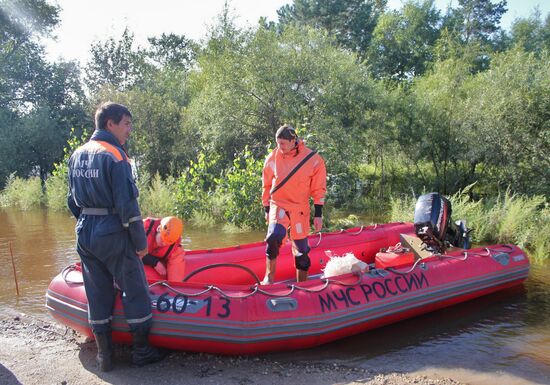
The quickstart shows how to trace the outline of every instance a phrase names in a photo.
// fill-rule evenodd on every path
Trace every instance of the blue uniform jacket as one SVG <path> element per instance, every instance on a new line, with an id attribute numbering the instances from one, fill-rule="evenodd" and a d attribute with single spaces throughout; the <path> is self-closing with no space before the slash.
<path id="1" fill-rule="evenodd" d="M 89 142 L 78 148 L 72 155 L 69 161 L 69 182 L 68 205 L 72 213 L 78 220 L 76 228 L 77 234 L 82 227 L 83 222 L 89 220 L 93 222 L 94 232 L 98 235 L 115 233 L 121 231 L 128 231 L 131 240 L 137 252 L 147 247 L 147 241 L 137 200 L 138 193 L 127 156 L 115 136 L 106 130 L 95 130 Z M 100 216 L 94 215 L 81 214 L 81 208 L 108 208 L 113 214 Z"/>

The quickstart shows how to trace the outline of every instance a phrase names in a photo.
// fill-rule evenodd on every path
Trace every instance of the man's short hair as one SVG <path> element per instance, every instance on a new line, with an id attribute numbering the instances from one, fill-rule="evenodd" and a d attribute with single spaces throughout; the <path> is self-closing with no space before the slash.
<path id="1" fill-rule="evenodd" d="M 298 138 L 295 130 L 290 124 L 285 124 L 278 129 L 276 133 L 276 139 L 280 139 L 291 140 Z"/>
<path id="2" fill-rule="evenodd" d="M 106 102 L 97 109 L 95 116 L 95 121 L 96 129 L 105 130 L 108 120 L 112 120 L 114 123 L 118 124 L 124 116 L 132 117 L 132 116 L 128 108 L 124 105 L 112 102 Z"/>

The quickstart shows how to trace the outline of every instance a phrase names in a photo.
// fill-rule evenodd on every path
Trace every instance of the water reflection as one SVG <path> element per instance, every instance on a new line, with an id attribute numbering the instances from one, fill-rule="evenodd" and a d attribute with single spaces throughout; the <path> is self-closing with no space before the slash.
<path id="1" fill-rule="evenodd" d="M 533 266 L 526 286 L 511 289 L 407 320 L 323 346 L 295 353 L 291 356 L 284 354 L 273 354 L 273 358 L 280 360 L 293 359 L 317 360 L 331 362 L 350 363 L 366 368 L 389 371 L 425 372 L 429 369 L 433 372 L 469 383 L 480 384 L 495 384 L 497 372 L 501 383 L 516 383 L 520 384 L 537 383 L 550 383 L 550 271 L 549 267 Z"/>

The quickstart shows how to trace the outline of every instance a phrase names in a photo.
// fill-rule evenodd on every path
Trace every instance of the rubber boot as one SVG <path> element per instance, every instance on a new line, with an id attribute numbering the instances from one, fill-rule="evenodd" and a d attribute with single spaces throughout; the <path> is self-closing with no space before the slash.
<path id="1" fill-rule="evenodd" d="M 271 284 L 274 282 L 276 267 L 276 259 L 269 260 L 271 259 L 267 258 L 266 259 L 266 271 L 265 276 L 261 283 L 263 285 Z"/>
<path id="2" fill-rule="evenodd" d="M 100 370 L 103 372 L 107 372 L 113 370 L 113 348 L 112 337 L 111 332 L 107 332 L 103 333 L 94 333 L 94 335 L 98 351 L 96 358 L 96 360 L 99 365 Z"/>
<path id="3" fill-rule="evenodd" d="M 133 333 L 132 363 L 139 367 L 160 361 L 165 358 L 165 353 L 150 345 L 148 341 L 149 331 L 141 331 Z"/>
<path id="4" fill-rule="evenodd" d="M 298 269 L 296 270 L 297 282 L 302 282 L 307 281 L 308 276 L 308 272 L 303 270 L 298 270 Z"/>

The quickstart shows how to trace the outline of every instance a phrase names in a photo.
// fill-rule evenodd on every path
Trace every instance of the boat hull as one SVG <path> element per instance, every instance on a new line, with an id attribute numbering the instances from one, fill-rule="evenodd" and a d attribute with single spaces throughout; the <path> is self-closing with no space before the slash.
<path id="1" fill-rule="evenodd" d="M 393 269 L 373 269 L 369 272 L 348 274 L 328 279 L 316 277 L 302 283 L 282 282 L 261 287 L 253 283 L 238 284 L 189 282 L 183 283 L 152 281 L 150 287 L 153 322 L 150 338 L 151 344 L 172 349 L 225 354 L 254 354 L 276 351 L 302 349 L 319 345 L 515 286 L 521 284 L 529 273 L 529 260 L 520 248 L 512 245 L 498 245 L 472 250 L 455 250 L 444 255 L 427 258 L 414 265 Z M 47 307 L 55 319 L 85 335 L 92 336 L 87 319 L 87 303 L 79 269 L 73 266 L 54 278 L 47 292 Z M 114 341 L 126 343 L 132 342 L 119 297 L 115 306 L 112 325 Z M 232 271 L 221 270 L 217 275 L 231 275 Z"/>

